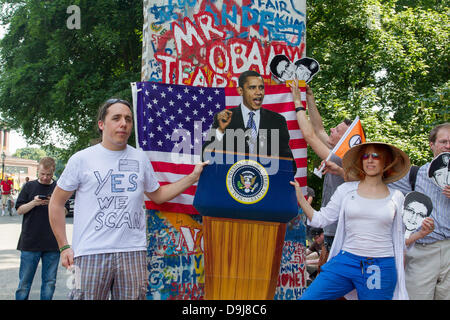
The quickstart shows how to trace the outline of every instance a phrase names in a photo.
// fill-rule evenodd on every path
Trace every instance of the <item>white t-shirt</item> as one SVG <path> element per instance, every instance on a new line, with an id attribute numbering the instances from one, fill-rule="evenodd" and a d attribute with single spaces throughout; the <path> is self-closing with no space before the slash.
<path id="1" fill-rule="evenodd" d="M 154 171 L 148 158 L 145 153 L 130 146 L 120 151 L 114 151 L 104 148 L 100 143 L 76 153 L 69 160 L 65 169 L 57 183 L 60 188 L 67 191 L 76 191 L 74 211 L 74 217 L 72 245 L 75 257 L 85 255 L 104 253 L 146 250 L 146 220 L 143 208 L 144 202 L 144 191 L 153 192 L 159 188 L 159 184 L 154 175 Z"/>
<path id="2" fill-rule="evenodd" d="M 348 201 L 344 209 L 345 213 L 345 237 L 342 249 L 356 255 L 367 257 L 390 257 L 394 256 L 394 251 L 392 233 L 392 227 L 395 215 L 395 208 L 394 204 L 390 199 L 392 195 L 381 199 L 371 199 L 360 196 L 356 192 L 354 196 Z"/>

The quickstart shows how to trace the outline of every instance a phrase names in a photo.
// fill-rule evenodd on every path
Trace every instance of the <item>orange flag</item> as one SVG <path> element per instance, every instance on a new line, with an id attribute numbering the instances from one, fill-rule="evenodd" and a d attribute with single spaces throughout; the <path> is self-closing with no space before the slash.
<path id="1" fill-rule="evenodd" d="M 357 116 L 336 145 L 325 160 L 328 161 L 333 153 L 342 159 L 345 154 L 350 148 L 354 146 L 366 142 L 365 137 L 359 117 Z M 325 163 L 319 168 L 314 168 L 314 174 L 321 178 L 322 178 L 322 172 L 325 166 Z"/>
<path id="2" fill-rule="evenodd" d="M 334 148 L 332 152 L 342 159 L 345 154 L 350 148 L 354 146 L 366 142 L 365 137 L 358 115 L 353 122 L 341 138 L 337 144 Z"/>

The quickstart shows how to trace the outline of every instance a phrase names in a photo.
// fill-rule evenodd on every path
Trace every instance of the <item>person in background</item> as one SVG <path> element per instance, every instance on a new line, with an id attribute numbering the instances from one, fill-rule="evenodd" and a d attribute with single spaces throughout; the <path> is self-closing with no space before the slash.
<path id="1" fill-rule="evenodd" d="M 13 186 L 13 181 L 9 179 L 8 175 L 4 175 L 3 179 L 0 183 L 1 187 L 1 192 L 2 198 L 1 196 L 2 204 L 2 216 L 4 216 L 7 208 L 9 212 L 9 215 L 12 216 L 12 208 L 14 204 L 12 196 Z"/>
<path id="2" fill-rule="evenodd" d="M 405 194 L 416 191 L 427 195 L 431 200 L 433 207 L 430 218 L 434 221 L 434 225 L 423 228 L 417 233 L 413 233 L 410 238 L 413 237 L 413 243 L 407 243 L 411 248 L 406 252 L 405 263 L 406 285 L 410 298 L 414 300 L 450 300 L 450 194 L 450 184 L 441 189 L 427 175 L 431 160 L 419 168 L 415 181 L 415 186 L 413 191 L 410 180 L 411 170 L 406 176 L 390 185 L 390 187 L 398 189 Z M 429 132 L 429 145 L 434 158 L 445 152 L 450 152 L 450 123 L 446 122 L 436 126 Z M 424 222 L 430 220 L 427 218 Z"/>
<path id="3" fill-rule="evenodd" d="M 15 294 L 16 300 L 26 300 L 28 299 L 34 276 L 40 260 L 42 265 L 42 278 L 40 296 L 40 300 L 51 300 L 55 290 L 59 260 L 59 254 L 58 245 L 49 223 L 48 205 L 50 197 L 57 183 L 53 179 L 55 168 L 55 162 L 53 158 L 49 157 L 45 157 L 40 160 L 38 167 L 38 179 L 27 183 L 22 189 L 18 196 L 16 203 L 17 214 L 23 216 L 21 233 L 19 239 L 17 249 L 21 251 L 19 274 L 19 284 Z"/>
<path id="4" fill-rule="evenodd" d="M 322 118 L 317 108 L 313 92 L 311 88 L 307 85 L 306 97 L 309 116 L 309 120 L 301 101 L 301 96 L 297 81 L 293 81 L 290 85 L 294 100 L 298 124 L 307 143 L 313 150 L 326 164 L 324 173 L 326 173 L 324 177 L 321 206 L 325 208 L 338 186 L 344 183 L 342 164 L 342 159 L 333 153 L 328 161 L 324 160 L 328 157 L 334 147 L 339 141 L 351 124 L 351 120 L 345 119 L 335 127 L 330 129 L 330 135 L 324 129 Z M 322 255 L 319 267 L 327 260 L 329 251 L 332 245 L 337 226 L 337 222 L 324 226 L 324 250 L 322 250 Z"/>

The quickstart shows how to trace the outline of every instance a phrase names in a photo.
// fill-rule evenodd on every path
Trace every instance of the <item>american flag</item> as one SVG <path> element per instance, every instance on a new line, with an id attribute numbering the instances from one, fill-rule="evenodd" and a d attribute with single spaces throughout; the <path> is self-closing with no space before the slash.
<path id="1" fill-rule="evenodd" d="M 162 185 L 174 182 L 192 172 L 196 163 L 200 162 L 202 146 L 213 121 L 214 114 L 226 108 L 236 107 L 241 103 L 242 99 L 235 88 L 196 87 L 155 82 L 138 82 L 133 85 L 133 100 L 135 115 L 135 128 L 137 145 L 148 155 L 160 184 Z M 281 114 L 286 118 L 290 136 L 290 145 L 298 168 L 295 177 L 302 187 L 306 187 L 307 146 L 297 123 L 292 93 L 289 87 L 285 85 L 266 85 L 263 107 Z M 187 189 L 180 195 L 160 206 L 146 199 L 146 208 L 169 212 L 192 214 L 199 214 L 192 205 L 196 189 L 196 184 Z M 301 87 L 303 105 L 306 107 L 306 87 Z"/>

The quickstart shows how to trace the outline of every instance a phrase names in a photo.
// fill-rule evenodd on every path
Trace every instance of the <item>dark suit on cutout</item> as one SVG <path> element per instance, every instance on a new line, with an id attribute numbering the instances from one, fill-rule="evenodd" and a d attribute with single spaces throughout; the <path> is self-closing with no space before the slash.
<path id="1" fill-rule="evenodd" d="M 258 132 L 256 154 L 271 156 L 290 158 L 293 159 L 293 155 L 289 145 L 289 140 L 290 138 L 285 118 L 280 114 L 264 108 L 260 108 L 260 118 Z M 244 124 L 243 116 L 241 110 L 241 106 L 229 109 L 232 113 L 232 118 L 226 130 L 230 129 L 236 130 L 237 129 L 247 130 L 246 124 Z M 278 138 L 279 136 L 278 150 L 272 150 L 272 129 L 278 129 Z M 229 151 L 237 152 L 237 145 L 243 143 L 243 141 L 238 141 L 239 135 L 234 135 L 234 149 Z M 215 131 L 219 126 L 217 118 L 217 114 L 215 114 L 211 130 Z M 222 150 L 226 150 L 227 146 L 227 130 L 222 139 Z M 213 136 L 211 140 L 204 143 L 203 150 L 208 149 L 208 146 L 214 142 L 215 137 Z M 249 148 L 248 144 L 249 136 L 246 134 L 245 141 L 245 153 L 249 153 Z M 293 162 L 294 171 L 296 171 L 295 161 Z M 261 129 L 266 129 L 265 135 Z"/>

